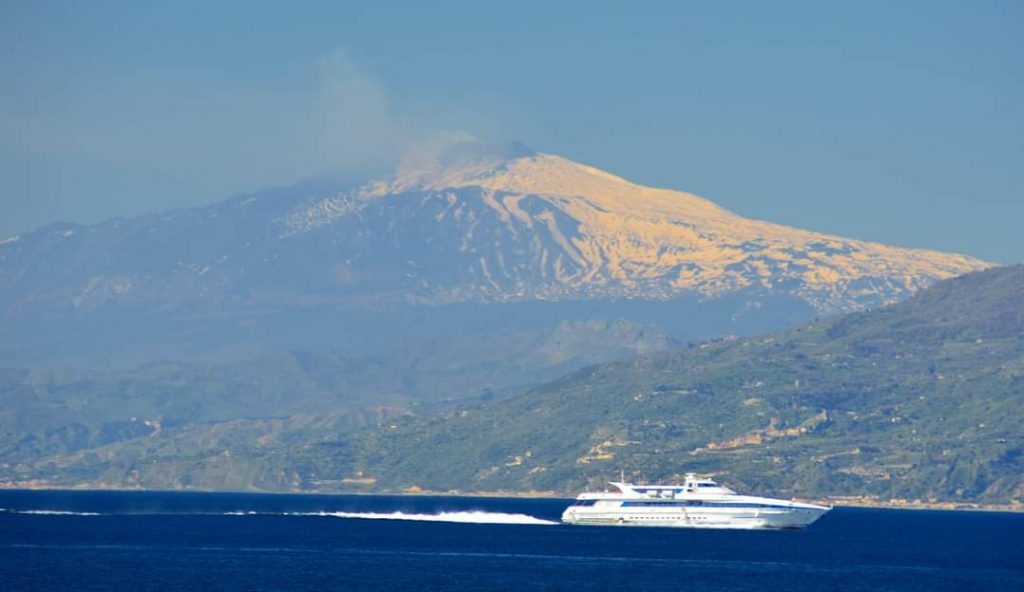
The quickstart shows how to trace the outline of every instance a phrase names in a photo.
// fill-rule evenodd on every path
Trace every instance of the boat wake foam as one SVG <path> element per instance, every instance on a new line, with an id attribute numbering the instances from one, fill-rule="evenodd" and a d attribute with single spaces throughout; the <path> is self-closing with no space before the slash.
<path id="1" fill-rule="evenodd" d="M 557 525 L 557 522 L 546 520 L 523 514 L 476 511 L 458 511 L 429 514 L 394 512 L 388 513 L 366 512 L 319 511 L 321 512 L 286 512 L 271 515 L 306 516 L 316 516 L 349 519 L 384 520 L 394 520 L 455 523 L 534 525 Z M 226 515 L 269 515 L 262 512 L 240 512 L 227 512 Z"/>
<path id="2" fill-rule="evenodd" d="M 392 520 L 457 523 L 529 525 L 557 525 L 557 522 L 538 518 L 524 514 L 480 511 L 459 511 L 441 512 L 433 514 L 394 512 L 389 513 L 369 512 L 322 511 L 314 512 L 271 512 L 249 511 L 229 511 L 219 515 L 234 516 L 315 516 L 347 519 Z M 32 509 L 23 510 L 0 508 L 0 513 L 61 516 L 95 516 L 106 515 L 96 512 L 81 512 L 58 510 Z"/>
<path id="3" fill-rule="evenodd" d="M 75 516 L 99 516 L 101 513 L 91 512 L 81 512 L 57 510 L 23 510 L 0 508 L 0 513 L 35 515 Z"/>

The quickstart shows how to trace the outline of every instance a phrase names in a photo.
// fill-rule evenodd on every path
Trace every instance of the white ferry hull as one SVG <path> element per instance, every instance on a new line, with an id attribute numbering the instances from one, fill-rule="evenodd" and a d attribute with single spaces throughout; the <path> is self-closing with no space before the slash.
<path id="1" fill-rule="evenodd" d="M 632 526 L 751 529 L 801 529 L 807 527 L 827 512 L 828 508 L 781 510 L 764 509 L 760 510 L 718 512 L 711 510 L 696 511 L 692 510 L 683 512 L 676 508 L 669 510 L 651 510 L 627 512 L 622 510 L 608 511 L 593 511 L 589 509 L 575 509 L 571 508 L 562 515 L 563 523 L 577 525 Z"/>

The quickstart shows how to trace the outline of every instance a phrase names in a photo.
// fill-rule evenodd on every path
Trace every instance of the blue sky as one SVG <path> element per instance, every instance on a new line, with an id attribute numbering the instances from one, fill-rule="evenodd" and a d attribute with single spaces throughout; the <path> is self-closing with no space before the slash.
<path id="1" fill-rule="evenodd" d="M 413 146 L 450 134 L 470 134 L 486 140 L 519 139 L 540 151 L 560 154 L 643 183 L 694 191 L 746 216 L 897 245 L 958 251 L 999 262 L 1024 262 L 1024 35 L 1024 2 L 769 2 L 623 3 L 618 8 L 595 8 L 596 3 L 393 3 L 313 2 L 294 7 L 268 2 L 211 3 L 182 1 L 149 8 L 141 3 L 3 3 L 0 20 L 0 235 L 16 234 L 54 220 L 85 222 L 219 200 L 261 186 L 286 184 L 331 168 L 360 169 L 376 167 Z"/>

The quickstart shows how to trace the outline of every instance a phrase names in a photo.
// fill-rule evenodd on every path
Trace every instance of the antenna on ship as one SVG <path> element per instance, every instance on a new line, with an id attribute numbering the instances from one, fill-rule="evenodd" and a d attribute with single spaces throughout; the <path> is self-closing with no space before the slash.
<path id="1" fill-rule="evenodd" d="M 624 473 L 624 469 L 620 467 L 620 481 L 621 483 L 625 483 Z"/>

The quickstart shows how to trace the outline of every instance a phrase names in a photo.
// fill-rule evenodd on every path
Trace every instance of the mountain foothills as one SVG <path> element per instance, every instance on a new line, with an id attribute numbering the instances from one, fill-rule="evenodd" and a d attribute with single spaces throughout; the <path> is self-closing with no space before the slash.
<path id="1" fill-rule="evenodd" d="M 237 420 L 151 430 L 104 445 L 5 465 L 8 482 L 56 485 L 233 488 L 284 490 L 535 490 L 570 492 L 586 486 L 597 487 L 623 469 L 629 479 L 670 480 L 687 471 L 711 472 L 732 486 L 788 496 L 857 495 L 937 501 L 1019 503 L 1024 491 L 1024 309 L 1024 266 L 1014 266 L 978 272 L 938 283 L 900 304 L 825 319 L 788 331 L 747 338 L 730 338 L 588 367 L 513 397 L 468 401 L 440 408 L 385 409 L 270 420 Z"/>
<path id="2" fill-rule="evenodd" d="M 0 460 L 8 462 L 73 451 L 197 423 L 330 413 L 361 408 L 403 408 L 420 403 L 441 405 L 456 399 L 501 397 L 583 366 L 665 349 L 672 345 L 667 336 L 655 328 L 624 322 L 564 322 L 552 328 L 401 343 L 382 353 L 348 355 L 337 352 L 286 352 L 269 354 L 237 362 L 214 364 L 157 362 L 126 370 L 80 371 L 61 369 L 17 369 L 0 372 L 0 396 L 5 403 L 0 413 Z"/>
<path id="3" fill-rule="evenodd" d="M 988 266 L 967 256 L 891 247 L 748 220 L 692 194 L 641 186 L 596 169 L 512 143 L 503 145 L 459 144 L 415 167 L 407 166 L 387 178 L 357 182 L 320 180 L 238 197 L 214 205 L 86 226 L 56 224 L 0 242 L 0 353 L 12 366 L 126 366 L 164 359 L 238 359 L 289 349 L 385 350 L 401 339 L 516 329 L 510 318 L 549 328 L 561 320 L 623 319 L 661 325 L 681 340 L 786 328 L 821 315 L 894 302 L 935 281 Z"/>
<path id="4" fill-rule="evenodd" d="M 784 495 L 820 496 L 856 494 L 926 500 L 1020 501 L 1024 495 L 1024 346 L 1024 266 L 975 273 L 941 283 L 900 304 L 820 321 L 788 332 L 745 339 L 731 339 L 584 369 L 518 397 L 488 405 L 468 405 L 450 412 L 395 420 L 393 429 L 378 430 L 320 445 L 332 471 L 373 475 L 379 486 L 570 491 L 588 485 L 594 488 L 623 468 L 632 479 L 668 480 L 689 470 L 713 473 L 737 486 Z"/>

